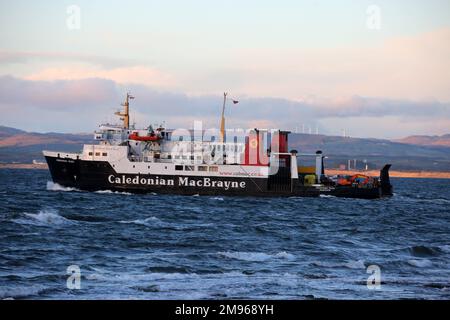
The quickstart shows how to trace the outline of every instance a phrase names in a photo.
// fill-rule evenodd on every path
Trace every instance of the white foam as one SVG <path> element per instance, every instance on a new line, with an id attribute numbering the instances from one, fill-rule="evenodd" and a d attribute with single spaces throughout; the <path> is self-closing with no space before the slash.
<path id="1" fill-rule="evenodd" d="M 320 194 L 319 197 L 324 198 L 336 198 L 336 197 L 332 195 Z"/>
<path id="2" fill-rule="evenodd" d="M 107 281 L 116 281 L 130 283 L 136 282 L 137 283 L 141 283 L 145 281 L 169 280 L 197 279 L 201 277 L 195 273 L 158 273 L 132 274 L 119 274 L 111 272 L 102 272 L 98 273 L 92 273 L 87 275 L 86 278 L 90 280 Z"/>
<path id="3" fill-rule="evenodd" d="M 23 213 L 28 218 L 22 218 L 14 220 L 13 221 L 20 224 L 29 224 L 41 226 L 54 225 L 61 225 L 70 223 L 74 223 L 69 220 L 58 214 L 57 210 L 49 209 L 41 210 L 36 214 L 30 213 Z"/>
<path id="4" fill-rule="evenodd" d="M 314 261 L 312 264 L 319 267 L 334 268 L 341 268 L 343 267 L 353 269 L 365 269 L 366 267 L 364 261 L 365 260 L 354 260 L 343 263 L 332 263 L 324 261 Z"/>
<path id="5" fill-rule="evenodd" d="M 260 262 L 269 260 L 273 259 L 294 260 L 295 256 L 286 252 L 285 251 L 274 254 L 268 254 L 260 252 L 232 252 L 226 251 L 228 252 L 218 252 L 217 254 L 221 256 L 233 259 L 241 260 L 246 261 L 251 261 Z"/>
<path id="6" fill-rule="evenodd" d="M 203 228 L 214 227 L 215 225 L 214 223 L 194 224 L 181 224 L 169 222 L 164 221 L 154 216 L 143 219 L 129 220 L 125 220 L 119 221 L 119 223 L 130 224 L 135 224 L 150 227 L 165 228 L 169 228 L 177 230 L 184 230 L 194 228 Z"/>
<path id="7" fill-rule="evenodd" d="M 247 274 L 240 271 L 233 271 L 221 273 L 183 273 L 147 272 L 125 273 L 114 270 L 104 270 L 98 272 L 94 270 L 95 272 L 85 276 L 92 281 L 96 281 L 95 286 L 102 290 L 108 290 L 107 299 L 134 298 L 140 299 L 144 298 L 159 299 L 215 299 L 223 297 L 228 298 L 238 297 L 263 298 L 274 297 L 271 295 L 255 293 L 259 287 L 260 288 L 279 286 L 287 287 L 289 291 L 298 289 L 303 279 L 297 274 L 281 273 L 263 273 Z M 151 297 L 147 294 L 143 295 L 142 292 L 136 292 L 136 287 L 154 287 L 160 289 L 155 292 L 151 292 Z M 119 287 L 133 290 L 131 294 L 116 292 L 110 289 Z M 281 295 L 277 298 L 282 298 L 285 296 Z M 292 298 L 292 294 L 287 296 Z"/>
<path id="8" fill-rule="evenodd" d="M 80 191 L 79 189 L 71 187 L 65 187 L 60 185 L 60 184 L 52 182 L 53 181 L 47 181 L 47 187 L 46 185 L 47 190 L 52 191 L 67 191 L 65 192 L 72 191 Z"/>
<path id="9" fill-rule="evenodd" d="M 351 261 L 350 261 L 344 264 L 345 267 L 352 269 L 364 269 L 366 268 L 363 260 L 359 259 L 361 260 Z"/>
<path id="10" fill-rule="evenodd" d="M 95 193 L 104 194 L 119 194 L 128 195 L 132 195 L 132 193 L 126 192 L 117 191 L 107 190 L 97 190 L 99 191 L 95 191 Z"/>
<path id="11" fill-rule="evenodd" d="M 432 262 L 430 260 L 426 259 L 412 259 L 407 261 L 411 266 L 422 268 L 424 267 L 428 267 L 432 265 Z"/>
<path id="12" fill-rule="evenodd" d="M 106 194 L 111 194 L 114 192 L 110 190 L 97 190 L 99 191 L 95 191 L 95 193 Z"/>
<path id="13" fill-rule="evenodd" d="M 10 300 L 16 298 L 22 298 L 39 294 L 41 292 L 46 288 L 42 286 L 24 286 L 26 287 L 6 288 L 0 287 L 0 299 L 6 300 Z"/>
<path id="14" fill-rule="evenodd" d="M 158 223 L 162 222 L 161 220 L 154 216 L 143 219 L 129 220 L 130 221 L 125 220 L 119 221 L 120 223 L 129 224 L 147 225 L 146 226 L 156 223 Z"/>
<path id="15" fill-rule="evenodd" d="M 224 198 L 220 197 L 212 197 L 211 199 L 213 200 L 224 201 Z"/>
<path id="16" fill-rule="evenodd" d="M 280 252 L 276 254 L 275 255 L 276 258 L 284 259 L 289 260 L 294 260 L 295 258 L 295 256 L 291 254 L 286 252 L 287 251 L 283 251 L 281 252 Z"/>

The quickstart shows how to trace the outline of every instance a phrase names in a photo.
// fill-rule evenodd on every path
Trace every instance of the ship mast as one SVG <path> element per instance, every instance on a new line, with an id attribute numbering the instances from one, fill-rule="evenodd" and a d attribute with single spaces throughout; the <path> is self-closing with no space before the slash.
<path id="1" fill-rule="evenodd" d="M 132 96 L 128 93 L 127 93 L 125 102 L 122 104 L 120 105 L 124 106 L 124 112 L 120 112 L 120 111 L 115 112 L 115 115 L 122 117 L 119 119 L 123 121 L 123 126 L 125 129 L 129 129 L 129 101 L 130 99 L 134 99 L 134 96 Z"/>
<path id="2" fill-rule="evenodd" d="M 225 141 L 225 119 L 224 115 L 226 102 L 227 94 L 228 93 L 224 93 L 224 96 L 223 105 L 221 118 L 220 131 L 220 142 L 224 143 Z"/>

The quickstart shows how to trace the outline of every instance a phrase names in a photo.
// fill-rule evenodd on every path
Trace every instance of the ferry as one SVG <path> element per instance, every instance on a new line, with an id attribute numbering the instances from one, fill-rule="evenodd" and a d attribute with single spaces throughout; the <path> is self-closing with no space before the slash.
<path id="1" fill-rule="evenodd" d="M 206 130 L 173 130 L 151 125 L 143 129 L 136 129 L 134 125 L 130 125 L 130 100 L 135 98 L 127 93 L 122 109 L 114 114 L 120 117 L 121 124 L 102 124 L 94 134 L 95 143 L 84 145 L 81 153 L 71 153 L 55 151 L 43 151 L 53 182 L 65 187 L 70 187 L 88 191 L 106 190 L 137 193 L 201 195 L 266 196 L 308 197 L 329 196 L 372 199 L 392 195 L 392 186 L 389 180 L 389 164 L 382 169 L 379 178 L 343 177 L 329 177 L 324 174 L 324 156 L 320 150 L 313 154 L 302 154 L 295 150 L 288 150 L 289 131 L 260 129 L 254 128 L 233 136 L 225 128 L 225 107 L 228 95 L 224 94 L 219 135 L 208 134 Z M 313 160 L 314 166 L 305 166 L 302 161 L 305 157 Z"/>

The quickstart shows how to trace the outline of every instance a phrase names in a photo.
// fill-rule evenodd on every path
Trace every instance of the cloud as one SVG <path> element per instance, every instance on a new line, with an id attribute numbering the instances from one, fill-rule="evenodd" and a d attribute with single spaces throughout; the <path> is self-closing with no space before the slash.
<path id="1" fill-rule="evenodd" d="M 181 91 L 191 94 L 215 94 L 224 90 L 254 96 L 282 97 L 290 100 L 303 101 L 313 96 L 335 100 L 358 96 L 392 100 L 407 100 L 411 101 L 434 100 L 450 102 L 450 28 L 446 27 L 409 36 L 386 37 L 384 41 L 365 41 L 365 45 L 352 45 L 340 47 L 326 47 L 314 48 L 301 46 L 301 39 L 290 47 L 235 48 L 226 50 L 226 56 L 220 56 L 212 60 L 204 58 L 204 52 L 191 56 L 188 52 L 181 57 L 177 54 L 160 54 L 155 63 L 136 59 L 123 59 L 76 53 L 54 52 L 26 52 L 0 51 L 0 59 L 4 72 L 14 74 L 32 80 L 73 80 L 87 78 L 100 78 L 109 79 L 122 84 L 133 83 L 162 88 L 169 91 Z M 23 68 L 14 69 L 8 63 L 23 63 Z"/>
<path id="2" fill-rule="evenodd" d="M 206 84 L 210 90 L 221 90 L 225 78 L 235 92 L 241 92 L 255 96 L 276 96 L 297 100 L 312 95 L 331 98 L 348 97 L 357 95 L 393 99 L 408 99 L 412 100 L 433 99 L 450 102 L 450 28 L 443 28 L 413 36 L 390 38 L 383 42 L 362 46 L 356 46 L 321 48 L 303 48 L 298 46 L 291 48 L 279 48 L 269 47 L 245 49 L 236 49 L 231 57 L 232 61 L 226 66 L 212 72 L 203 72 L 193 75 L 196 80 L 186 84 L 186 90 L 198 90 L 196 83 Z"/>
<path id="3" fill-rule="evenodd" d="M 61 52 L 46 52 L 24 51 L 0 51 L 0 64 L 24 64 L 32 62 L 53 62 L 57 61 L 64 62 L 82 62 L 98 66 L 105 69 L 137 65 L 143 63 L 141 61 L 130 59 L 121 59 L 109 57 L 77 53 Z"/>
<path id="4" fill-rule="evenodd" d="M 388 38 L 381 42 L 368 42 L 363 46 L 355 46 L 310 48 L 295 44 L 290 48 L 282 47 L 236 48 L 228 50 L 226 56 L 206 63 L 200 53 L 193 58 L 187 55 L 181 59 L 177 56 L 159 56 L 158 64 L 134 59 L 124 59 L 77 53 L 57 52 L 42 52 L 0 51 L 0 61 L 4 73 L 11 73 L 30 80 L 75 80 L 87 78 L 99 78 L 108 79 L 121 84 L 141 84 L 170 91 L 181 91 L 190 94 L 215 94 L 224 90 L 254 96 L 282 97 L 290 100 L 303 101 L 307 100 L 312 96 L 333 100 L 346 99 L 350 97 L 368 97 L 396 101 L 450 101 L 450 28 L 443 28 L 410 36 L 400 36 Z M 11 63 L 23 63 L 22 68 L 12 68 Z"/>
<path id="5" fill-rule="evenodd" d="M 308 108 L 314 109 L 317 116 L 326 118 L 335 117 L 376 117 L 397 116 L 408 117 L 433 118 L 450 117 L 450 103 L 442 103 L 434 99 L 414 101 L 415 100 L 379 98 L 355 96 L 354 97 L 335 99 L 313 99 L 302 103 Z"/>
<path id="6" fill-rule="evenodd" d="M 98 78 L 111 80 L 117 83 L 126 84 L 131 83 L 163 88 L 166 87 L 174 87 L 176 82 L 172 76 L 165 74 L 154 68 L 143 66 L 121 67 L 120 68 L 104 69 L 88 66 L 69 66 L 67 67 L 59 67 L 47 68 L 35 73 L 25 76 L 25 79 L 30 80 L 43 80 L 47 81 L 60 80 L 80 80 L 88 78 Z"/>
<path id="7" fill-rule="evenodd" d="M 149 86 L 135 84 L 125 85 L 106 79 L 100 78 L 50 81 L 21 79 L 10 76 L 2 76 L 0 80 L 0 108 L 3 125 L 13 125 L 27 129 L 32 120 L 39 122 L 39 127 L 48 130 L 56 130 L 61 127 L 70 131 L 91 131 L 100 121 L 116 119 L 111 113 L 118 109 L 125 93 L 130 90 L 136 98 L 132 103 L 132 120 L 142 126 L 164 121 L 172 128 L 191 128 L 194 120 L 202 120 L 205 127 L 218 127 L 222 99 L 221 95 L 189 95 L 184 93 L 157 89 Z M 236 97 L 240 101 L 238 105 L 229 104 L 226 110 L 227 127 L 249 128 L 254 127 L 279 128 L 292 130 L 306 124 L 306 128 L 320 126 L 320 132 L 338 134 L 341 128 L 356 128 L 364 134 L 398 136 L 407 135 L 398 131 L 400 127 L 415 133 L 414 126 L 420 127 L 420 133 L 428 129 L 430 133 L 444 133 L 449 130 L 445 125 L 450 122 L 450 104 L 432 100 L 419 101 L 355 96 L 350 98 L 328 99 L 309 97 L 298 101 L 268 97 Z M 26 115 L 26 119 L 19 116 Z"/>
<path id="8" fill-rule="evenodd" d="M 134 59 L 122 59 L 100 56 L 76 53 L 58 52 L 36 52 L 14 51 L 0 51 L 0 65 L 20 64 L 32 66 L 35 71 L 31 72 L 29 71 L 20 77 L 29 80 L 41 80 L 45 81 L 66 80 L 80 80 L 92 78 L 98 78 L 111 80 L 118 83 L 125 84 L 132 83 L 164 88 L 175 87 L 177 84 L 173 76 L 158 69 L 147 65 L 142 61 Z"/>
<path id="9" fill-rule="evenodd" d="M 117 95 L 117 84 L 111 80 L 99 79 L 85 79 L 74 81 L 56 80 L 58 81 L 33 81 L 17 78 L 10 76 L 2 76 L 0 79 L 0 103 L 5 106 L 14 106 L 16 111 L 24 110 L 30 107 L 36 107 L 40 109 L 49 109 L 53 111 L 73 111 L 85 110 L 96 105 L 111 103 Z"/>

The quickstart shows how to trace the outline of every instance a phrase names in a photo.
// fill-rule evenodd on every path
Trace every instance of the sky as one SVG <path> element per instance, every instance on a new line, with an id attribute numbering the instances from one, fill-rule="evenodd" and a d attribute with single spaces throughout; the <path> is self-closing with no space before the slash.
<path id="1" fill-rule="evenodd" d="M 202 120 L 205 128 L 218 127 L 224 90 L 240 104 L 226 106 L 227 127 L 248 128 L 278 128 L 297 131 L 339 135 L 344 131 L 349 135 L 359 137 L 396 138 L 419 134 L 436 135 L 450 133 L 450 0 L 391 0 L 387 1 L 339 0 L 221 1 L 217 0 L 117 1 L 48 1 L 0 1 L 0 124 L 30 131 L 92 132 L 100 122 L 114 122 L 113 112 L 118 109 L 127 90 L 137 98 L 131 102 L 132 121 L 141 127 L 164 122 L 169 128 L 192 128 L 194 120 Z"/>

